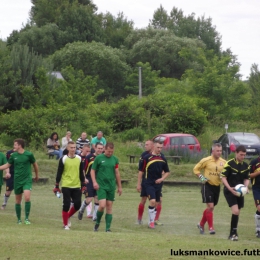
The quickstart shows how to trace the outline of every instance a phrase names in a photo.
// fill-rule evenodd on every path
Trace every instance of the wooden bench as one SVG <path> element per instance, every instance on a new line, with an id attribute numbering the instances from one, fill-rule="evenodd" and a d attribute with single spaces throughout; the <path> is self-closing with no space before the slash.
<path id="1" fill-rule="evenodd" d="M 180 161 L 182 157 L 183 156 L 165 156 L 165 158 L 169 158 L 173 160 L 174 164 L 179 165 Z"/>
<path id="2" fill-rule="evenodd" d="M 129 156 L 129 161 L 130 163 L 134 163 L 135 162 L 135 158 L 140 158 L 140 155 L 127 155 L 128 158 Z"/>

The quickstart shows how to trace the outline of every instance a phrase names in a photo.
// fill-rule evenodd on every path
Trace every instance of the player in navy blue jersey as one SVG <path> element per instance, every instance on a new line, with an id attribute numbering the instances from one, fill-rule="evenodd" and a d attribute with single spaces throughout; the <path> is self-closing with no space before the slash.
<path id="1" fill-rule="evenodd" d="M 250 167 L 250 175 L 249 175 L 251 180 L 252 186 L 253 195 L 256 207 L 255 221 L 256 229 L 256 237 L 260 238 L 260 156 L 257 158 L 252 160 L 249 165 Z"/>
<path id="2" fill-rule="evenodd" d="M 78 213 L 78 219 L 81 220 L 83 216 L 85 208 L 87 207 L 94 197 L 94 204 L 93 221 L 96 221 L 96 216 L 99 205 L 97 197 L 96 191 L 93 186 L 93 183 L 91 178 L 90 173 L 92 166 L 93 163 L 97 155 L 102 154 L 104 148 L 103 144 L 99 143 L 96 143 L 95 146 L 95 152 L 90 154 L 85 158 L 84 165 L 85 177 L 87 180 L 86 189 L 87 187 L 85 194 L 86 198 L 82 203 L 82 204 Z"/>
<path id="3" fill-rule="evenodd" d="M 1 207 L 2 211 L 3 210 L 5 209 L 9 198 L 13 190 L 14 186 L 14 167 L 12 164 L 11 167 L 8 169 L 6 170 L 9 170 L 9 173 L 6 173 L 6 191 L 4 195 L 4 201 Z M 8 161 L 11 155 L 14 151 L 13 149 L 6 152 L 6 158 Z"/>
<path id="4" fill-rule="evenodd" d="M 149 211 L 148 209 L 149 217 L 149 221 L 148 228 L 154 228 L 155 222 L 154 224 L 156 213 L 155 205 L 156 207 L 156 202 L 160 202 L 161 193 L 162 189 L 163 181 L 168 177 L 169 173 L 169 169 L 167 161 L 161 152 L 163 145 L 160 141 L 155 141 L 153 145 L 153 149 L 151 154 L 149 153 L 143 157 L 143 158 L 140 162 L 138 177 L 137 187 L 137 191 L 141 192 L 142 189 L 144 189 L 149 200 Z M 141 184 L 142 181 L 142 186 Z"/>

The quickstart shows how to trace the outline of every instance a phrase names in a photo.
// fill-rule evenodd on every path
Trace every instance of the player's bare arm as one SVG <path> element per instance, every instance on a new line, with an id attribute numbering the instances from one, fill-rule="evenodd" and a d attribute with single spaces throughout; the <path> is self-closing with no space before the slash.
<path id="1" fill-rule="evenodd" d="M 4 170 L 10 167 L 12 165 L 8 163 L 5 163 L 7 164 L 2 164 L 4 165 L 0 166 L 0 170 Z"/>
<path id="2" fill-rule="evenodd" d="M 90 173 L 93 184 L 94 189 L 97 190 L 99 189 L 99 186 L 97 182 L 96 181 L 95 170 L 93 169 L 91 169 Z"/>
<path id="3" fill-rule="evenodd" d="M 235 192 L 234 187 L 230 187 L 229 183 L 228 182 L 226 177 L 222 177 L 222 181 L 224 185 L 233 195 L 238 196 L 236 190 Z"/>
<path id="4" fill-rule="evenodd" d="M 138 172 L 138 177 L 137 188 L 136 188 L 138 192 L 141 192 L 141 183 L 143 172 L 141 171 Z"/>
<path id="5" fill-rule="evenodd" d="M 160 184 L 162 182 L 169 176 L 170 172 L 166 172 L 163 176 L 155 181 L 156 184 Z"/>
<path id="6" fill-rule="evenodd" d="M 122 187 L 120 175 L 119 170 L 117 167 L 115 170 L 115 175 L 118 189 L 118 193 L 120 197 L 122 193 Z"/>
<path id="7" fill-rule="evenodd" d="M 39 173 L 38 175 L 39 168 L 37 163 L 35 163 L 37 162 L 33 163 L 34 170 L 35 172 L 35 176 L 34 180 L 37 182 L 39 178 Z"/>

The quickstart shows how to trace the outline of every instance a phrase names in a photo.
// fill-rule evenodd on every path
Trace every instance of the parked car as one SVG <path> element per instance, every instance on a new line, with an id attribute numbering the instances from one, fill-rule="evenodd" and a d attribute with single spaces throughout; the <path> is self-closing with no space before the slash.
<path id="1" fill-rule="evenodd" d="M 246 155 L 247 158 L 252 158 L 252 157 L 260 155 L 260 139 L 257 135 L 253 133 L 237 132 L 233 132 L 231 133 L 226 133 L 221 136 L 218 140 L 214 140 L 213 143 L 220 143 L 222 146 L 223 151 L 222 154 L 224 158 L 227 158 L 228 156 L 231 152 L 235 152 L 237 146 L 242 145 L 244 145 L 246 149 L 247 154 Z"/>
<path id="2" fill-rule="evenodd" d="M 163 149 L 166 150 L 173 149 L 178 150 L 182 150 L 187 149 L 191 151 L 199 152 L 201 151 L 201 147 L 199 142 L 197 138 L 194 136 L 190 134 L 176 133 L 168 133 L 164 134 L 160 134 L 154 137 L 153 140 L 156 139 L 158 139 L 163 142 Z"/>

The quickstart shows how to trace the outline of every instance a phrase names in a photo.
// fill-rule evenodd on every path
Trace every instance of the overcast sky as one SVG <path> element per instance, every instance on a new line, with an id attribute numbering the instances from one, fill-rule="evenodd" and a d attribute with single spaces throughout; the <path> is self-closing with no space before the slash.
<path id="1" fill-rule="evenodd" d="M 222 49 L 231 48 L 233 54 L 237 55 L 238 60 L 241 64 L 240 72 L 245 80 L 250 73 L 250 68 L 253 63 L 260 64 L 260 0 L 175 0 L 173 1 L 167 0 L 95 0 L 93 1 L 98 7 L 98 12 L 109 12 L 116 16 L 121 10 L 129 20 L 133 20 L 136 28 L 142 28 L 146 27 L 153 16 L 154 11 L 162 5 L 169 13 L 174 6 L 183 10 L 185 16 L 194 12 L 196 17 L 204 15 L 206 18 L 211 17 L 213 24 L 222 37 Z M 29 17 L 29 13 L 31 6 L 31 0 L 0 0 L 0 37 L 5 40 L 14 29 L 19 30 L 24 22 L 24 25 Z"/>

